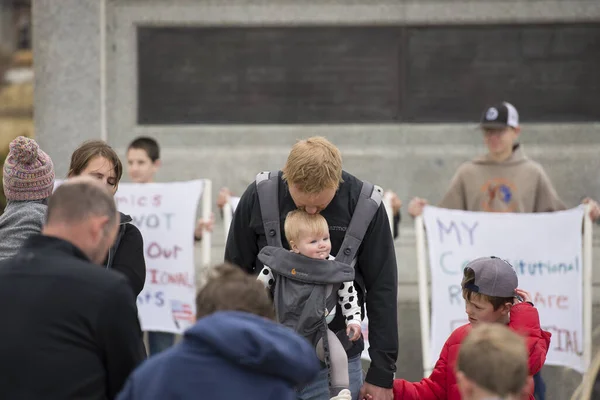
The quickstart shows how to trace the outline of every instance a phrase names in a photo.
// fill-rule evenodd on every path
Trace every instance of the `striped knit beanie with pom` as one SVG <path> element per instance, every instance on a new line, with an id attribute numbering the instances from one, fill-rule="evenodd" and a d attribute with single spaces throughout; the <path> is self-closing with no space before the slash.
<path id="1" fill-rule="evenodd" d="M 8 156 L 5 161 L 3 171 L 3 188 L 7 200 L 16 201 L 40 200 L 51 196 L 53 191 L 55 175 L 52 160 L 39 146 L 34 140 L 23 136 L 19 136 L 10 143 Z"/>

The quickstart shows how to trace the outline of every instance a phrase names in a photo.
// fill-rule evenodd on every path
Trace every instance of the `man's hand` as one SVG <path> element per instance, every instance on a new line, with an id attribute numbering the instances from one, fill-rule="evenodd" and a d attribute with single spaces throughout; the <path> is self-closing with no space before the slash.
<path id="1" fill-rule="evenodd" d="M 365 382 L 360 390 L 358 400 L 393 400 L 393 390 L 379 387 L 366 382 Z"/>
<path id="2" fill-rule="evenodd" d="M 421 215 L 423 211 L 423 209 L 428 203 L 429 202 L 425 199 L 419 198 L 420 197 L 416 197 L 411 200 L 409 204 L 408 209 L 409 214 L 413 217 L 416 217 Z"/>
<path id="3" fill-rule="evenodd" d="M 592 199 L 588 197 L 589 198 L 585 198 L 582 202 L 582 204 L 590 204 L 591 206 L 590 213 L 589 213 L 591 221 L 596 221 L 600 216 L 600 207 L 597 202 Z"/>
<path id="4" fill-rule="evenodd" d="M 346 328 L 346 333 L 348 337 L 351 341 L 355 341 L 359 339 L 361 336 L 361 326 L 356 324 L 351 324 Z"/>

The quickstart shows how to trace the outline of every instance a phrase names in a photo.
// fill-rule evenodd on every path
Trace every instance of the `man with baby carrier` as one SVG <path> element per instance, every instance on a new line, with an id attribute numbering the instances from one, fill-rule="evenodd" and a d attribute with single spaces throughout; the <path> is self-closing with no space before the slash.
<path id="1" fill-rule="evenodd" d="M 327 329 L 335 333 L 346 349 L 348 360 L 349 387 L 354 400 L 370 395 L 373 400 L 389 400 L 393 399 L 392 386 L 397 355 L 397 270 L 394 248 L 387 215 L 381 204 L 381 190 L 343 171 L 340 151 L 324 137 L 314 137 L 297 142 L 292 148 L 282 171 L 258 174 L 257 179 L 244 192 L 234 215 L 225 250 L 225 259 L 256 275 L 265 267 L 258 257 L 261 250 L 269 245 L 269 252 L 260 256 L 286 283 L 280 286 L 293 288 L 295 279 L 328 289 L 316 290 L 307 302 L 303 298 L 298 304 L 316 304 L 320 314 L 319 324 L 310 318 L 311 326 L 299 326 L 308 321 L 300 309 L 289 316 L 285 309 L 287 325 L 293 327 L 314 344 L 322 339 Z M 331 293 L 335 294 L 344 280 L 333 278 L 322 273 L 324 262 L 343 268 L 354 264 L 354 285 L 360 307 L 365 304 L 369 317 L 370 346 L 369 351 L 371 362 L 364 384 L 360 357 L 364 344 L 362 339 L 351 341 L 346 333 L 346 322 L 340 309 L 328 325 L 326 311 Z M 313 260 L 290 251 L 273 251 L 273 247 L 290 249 L 283 227 L 283 222 L 288 213 L 299 208 L 309 214 L 321 214 L 328 222 L 332 254 L 336 261 Z M 303 400 L 330 399 L 330 383 L 325 353 L 323 368 L 317 379 L 299 390 L 298 397 Z M 275 290 L 273 294 L 278 318 L 283 316 L 284 306 L 297 294 L 295 290 Z"/>

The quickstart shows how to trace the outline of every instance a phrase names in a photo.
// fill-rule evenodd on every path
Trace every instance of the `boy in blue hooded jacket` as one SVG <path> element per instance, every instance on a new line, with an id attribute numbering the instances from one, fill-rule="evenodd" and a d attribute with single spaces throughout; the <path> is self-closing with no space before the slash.
<path id="1" fill-rule="evenodd" d="M 311 381 L 321 368 L 313 348 L 307 341 L 291 330 L 274 322 L 274 307 L 262 284 L 236 267 L 224 264 L 213 269 L 206 284 L 197 295 L 197 323 L 185 332 L 181 343 L 149 359 L 133 372 L 117 399 L 122 400 L 196 399 L 200 398 L 219 399 L 296 400 L 295 388 Z"/>

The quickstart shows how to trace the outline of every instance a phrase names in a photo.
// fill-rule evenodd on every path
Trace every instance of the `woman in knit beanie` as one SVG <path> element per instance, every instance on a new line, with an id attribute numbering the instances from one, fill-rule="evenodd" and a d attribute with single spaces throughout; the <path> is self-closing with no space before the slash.
<path id="1" fill-rule="evenodd" d="M 14 256 L 25 240 L 31 236 L 40 232 L 45 220 L 47 198 L 52 194 L 55 175 L 52 160 L 39 146 L 34 140 L 20 135 L 10 143 L 8 156 L 5 161 L 3 171 L 3 187 L 5 196 L 8 202 L 4 212 L 0 217 L 0 260 Z"/>

